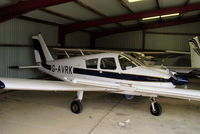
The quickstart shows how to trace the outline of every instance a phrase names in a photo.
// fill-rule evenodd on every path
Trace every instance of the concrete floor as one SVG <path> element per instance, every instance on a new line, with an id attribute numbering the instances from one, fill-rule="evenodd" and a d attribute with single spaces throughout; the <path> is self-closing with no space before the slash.
<path id="1" fill-rule="evenodd" d="M 22 91 L 18 91 L 0 95 L 0 134 L 128 134 L 132 133 L 139 134 L 166 134 L 200 134 L 200 102 L 175 99 L 161 97 L 156 100 L 162 105 L 163 111 L 162 115 L 158 117 L 152 116 L 149 111 L 150 102 L 148 98 L 140 97 L 136 97 L 132 100 L 126 100 L 122 95 L 102 93 L 85 93 L 83 104 L 83 111 L 80 115 L 73 114 L 70 110 L 70 104 L 76 94 L 72 92 L 44 92 Z M 189 86 L 191 88 L 195 88 L 200 89 L 200 80 L 194 78 Z M 127 120 L 131 121 L 124 126 L 119 126 L 119 123 L 122 124 Z"/>

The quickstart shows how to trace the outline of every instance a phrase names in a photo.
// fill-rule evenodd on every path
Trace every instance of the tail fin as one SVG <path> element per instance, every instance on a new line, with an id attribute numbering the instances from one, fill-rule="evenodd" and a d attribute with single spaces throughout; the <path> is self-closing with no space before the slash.
<path id="1" fill-rule="evenodd" d="M 194 37 L 193 39 L 189 40 L 190 49 L 191 53 L 191 61 L 192 67 L 196 68 L 200 68 L 200 44 L 198 38 L 198 36 Z"/>
<path id="2" fill-rule="evenodd" d="M 35 36 L 32 36 L 34 48 L 35 59 L 38 64 L 38 62 L 41 63 L 41 62 L 44 63 L 47 61 L 52 61 L 54 60 L 51 55 L 43 38 L 41 34 L 39 34 Z"/>

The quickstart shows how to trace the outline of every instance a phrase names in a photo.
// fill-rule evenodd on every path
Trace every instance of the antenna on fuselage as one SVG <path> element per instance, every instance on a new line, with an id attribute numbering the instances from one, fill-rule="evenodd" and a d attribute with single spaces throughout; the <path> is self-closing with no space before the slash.
<path id="1" fill-rule="evenodd" d="M 68 59 L 69 57 L 70 59 L 70 57 L 67 52 L 68 51 L 64 51 Z"/>
<path id="2" fill-rule="evenodd" d="M 84 56 L 84 54 L 82 50 L 80 48 L 79 50 L 82 56 Z"/>

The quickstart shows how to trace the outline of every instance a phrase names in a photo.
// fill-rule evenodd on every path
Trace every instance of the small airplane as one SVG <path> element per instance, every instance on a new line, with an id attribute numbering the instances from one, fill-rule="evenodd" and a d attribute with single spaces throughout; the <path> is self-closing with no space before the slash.
<path id="1" fill-rule="evenodd" d="M 37 36 L 32 36 L 34 48 L 35 60 L 38 65 L 32 66 L 22 66 L 18 68 L 36 68 L 43 72 L 63 81 L 35 80 L 29 79 L 7 78 L 0 78 L 0 89 L 5 90 L 23 90 L 46 91 L 76 91 L 77 93 L 76 99 L 71 103 L 71 111 L 77 114 L 82 111 L 82 106 L 81 102 L 83 99 L 84 92 L 90 91 L 114 93 L 121 94 L 125 95 L 127 99 L 131 99 L 135 96 L 141 96 L 150 97 L 151 99 L 150 111 L 152 115 L 158 116 L 162 113 L 162 109 L 159 103 L 156 102 L 156 98 L 159 96 L 163 96 L 183 99 L 194 100 L 200 101 L 200 91 L 196 90 L 180 88 L 176 88 L 177 85 L 184 85 L 188 83 L 188 80 L 185 78 L 177 75 L 173 73 L 166 69 L 160 69 L 151 67 L 147 67 L 137 59 L 128 55 L 121 53 L 105 53 L 86 55 L 64 59 L 54 60 L 47 47 L 43 38 L 41 34 L 35 35 Z"/>
<path id="2" fill-rule="evenodd" d="M 106 53 L 104 52 L 113 53 L 124 53 L 130 55 L 144 63 L 147 66 L 159 68 L 166 68 L 173 72 L 180 73 L 178 74 L 189 76 L 195 76 L 200 77 L 200 65 L 199 58 L 200 60 L 200 55 L 197 53 L 200 46 L 199 41 L 197 36 L 190 40 L 189 39 L 189 43 L 191 51 L 192 52 L 176 51 L 171 50 L 155 51 L 125 51 L 114 50 L 94 49 L 87 49 L 67 48 L 54 48 L 56 54 L 62 57 L 65 56 L 68 58 L 76 56 L 86 55 L 98 53 Z M 194 51 L 193 47 L 194 48 L 196 49 Z"/>

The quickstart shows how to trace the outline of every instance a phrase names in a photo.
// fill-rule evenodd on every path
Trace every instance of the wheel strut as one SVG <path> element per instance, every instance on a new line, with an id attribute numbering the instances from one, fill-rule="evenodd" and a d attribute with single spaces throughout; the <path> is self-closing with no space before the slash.
<path id="1" fill-rule="evenodd" d="M 81 113 L 82 109 L 82 105 L 81 102 L 83 98 L 83 91 L 77 91 L 77 95 L 75 99 L 71 104 L 71 111 L 76 114 L 77 114 Z"/>
<path id="2" fill-rule="evenodd" d="M 162 111 L 162 108 L 159 103 L 156 102 L 156 98 L 154 97 L 153 97 L 150 99 L 151 101 L 150 111 L 152 115 L 157 116 L 161 115 Z"/>

